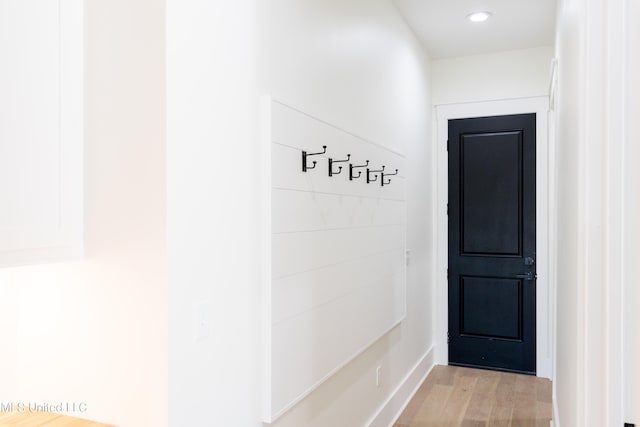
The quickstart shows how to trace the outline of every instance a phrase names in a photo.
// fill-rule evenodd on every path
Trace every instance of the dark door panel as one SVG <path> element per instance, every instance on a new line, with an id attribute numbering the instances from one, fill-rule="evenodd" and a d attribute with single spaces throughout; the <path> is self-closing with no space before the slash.
<path id="1" fill-rule="evenodd" d="M 449 123 L 449 359 L 451 364 L 474 366 L 529 373 L 535 373 L 535 133 L 535 114 L 452 120 Z"/>
<path id="2" fill-rule="evenodd" d="M 506 132 L 502 133 L 461 135 L 460 144 L 461 164 L 461 222 L 461 252 L 466 255 L 491 255 L 520 256 L 522 251 L 521 231 L 522 227 L 521 184 L 521 132 Z"/>

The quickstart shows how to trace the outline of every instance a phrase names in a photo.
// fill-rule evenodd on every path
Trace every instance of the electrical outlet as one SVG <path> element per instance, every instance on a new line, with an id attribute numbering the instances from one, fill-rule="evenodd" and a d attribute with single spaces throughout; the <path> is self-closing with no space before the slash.
<path id="1" fill-rule="evenodd" d="M 376 370 L 376 386 L 379 386 L 380 384 L 380 378 L 381 370 L 381 366 L 378 366 Z"/>

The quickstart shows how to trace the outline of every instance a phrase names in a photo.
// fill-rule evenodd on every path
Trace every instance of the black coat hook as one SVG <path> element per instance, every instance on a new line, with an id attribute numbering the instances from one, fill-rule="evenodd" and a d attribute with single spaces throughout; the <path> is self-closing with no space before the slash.
<path id="1" fill-rule="evenodd" d="M 345 160 L 334 160 L 331 158 L 329 158 L 328 167 L 328 173 L 329 177 L 333 176 L 334 175 L 340 174 L 342 170 L 342 166 L 339 166 L 337 172 L 333 170 L 333 165 L 334 163 L 347 162 L 350 160 L 350 154 L 347 154 L 347 159 Z"/>
<path id="2" fill-rule="evenodd" d="M 310 169 L 314 169 L 316 166 L 317 161 L 313 161 L 313 166 L 308 166 L 307 163 L 307 157 L 316 155 L 325 154 L 327 146 L 323 144 L 323 150 L 322 152 L 314 153 L 307 153 L 307 152 L 303 150 L 302 153 L 302 171 L 305 172 Z"/>
<path id="3" fill-rule="evenodd" d="M 354 175 L 354 169 L 359 168 L 367 167 L 369 163 L 369 160 L 366 160 L 366 164 L 362 165 L 356 165 L 350 164 L 349 167 L 350 171 L 349 172 L 349 180 L 351 180 L 359 178 L 361 175 L 361 171 L 358 171 L 358 175 Z"/>
<path id="4" fill-rule="evenodd" d="M 395 173 L 382 173 L 381 176 L 381 186 L 388 185 L 391 181 L 391 179 L 390 179 L 385 182 L 385 176 L 390 176 L 397 175 L 398 173 L 398 169 L 395 169 Z"/>
<path id="5" fill-rule="evenodd" d="M 372 173 L 380 173 L 384 171 L 385 167 L 384 165 L 383 165 L 381 170 L 371 170 L 367 168 L 366 173 L 367 171 L 367 183 L 373 182 L 377 181 L 378 177 L 378 175 L 375 175 L 375 179 L 372 179 L 371 176 Z"/>

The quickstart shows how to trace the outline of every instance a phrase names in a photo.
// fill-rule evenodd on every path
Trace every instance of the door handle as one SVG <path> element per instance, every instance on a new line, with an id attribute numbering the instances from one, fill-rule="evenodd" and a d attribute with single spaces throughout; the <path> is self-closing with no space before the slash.
<path id="1" fill-rule="evenodd" d="M 527 273 L 516 275 L 516 278 L 518 278 L 530 281 L 531 280 L 536 280 L 538 275 L 532 272 L 527 272 Z"/>

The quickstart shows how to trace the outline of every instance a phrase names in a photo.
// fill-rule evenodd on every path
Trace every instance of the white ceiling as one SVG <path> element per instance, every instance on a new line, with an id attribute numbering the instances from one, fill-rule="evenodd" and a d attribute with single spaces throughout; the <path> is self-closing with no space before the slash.
<path id="1" fill-rule="evenodd" d="M 508 50 L 520 49 L 553 45 L 555 29 L 556 0 L 394 0 L 400 11 L 428 51 L 432 58 L 441 58 L 473 55 Z M 465 17 L 475 11 L 490 11 L 493 17 L 482 23 L 472 23 Z"/>

